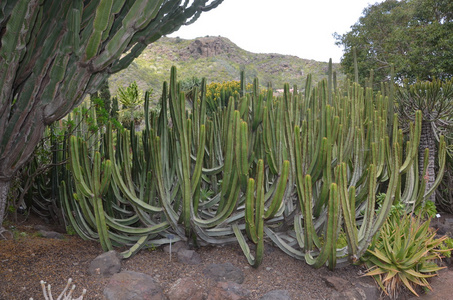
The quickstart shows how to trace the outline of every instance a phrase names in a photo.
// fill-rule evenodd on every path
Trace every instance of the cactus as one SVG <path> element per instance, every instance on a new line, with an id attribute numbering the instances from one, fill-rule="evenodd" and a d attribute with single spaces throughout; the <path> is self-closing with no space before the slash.
<path id="1" fill-rule="evenodd" d="M 100 242 L 104 251 L 112 250 L 112 246 L 108 235 L 102 199 L 109 185 L 112 169 L 111 160 L 106 160 L 101 165 L 101 156 L 99 152 L 95 152 L 92 170 L 89 165 L 87 149 L 86 144 L 81 144 L 81 141 L 73 135 L 70 140 L 71 163 L 72 171 L 76 184 L 77 190 L 76 199 L 81 203 L 82 209 L 86 212 L 87 216 L 92 212 L 89 211 L 88 204 L 93 207 L 96 227 Z"/>
<path id="2" fill-rule="evenodd" d="M 15 174 L 29 159 L 47 125 L 62 118 L 81 102 L 86 94 L 95 92 L 110 74 L 125 68 L 137 57 L 146 46 L 163 36 L 177 30 L 181 25 L 193 22 L 204 12 L 216 7 L 224 0 L 210 0 L 180 1 L 142 0 L 138 1 L 110 0 L 80 1 L 22 0 L 8 2 L 0 7 L 0 45 L 0 150 L 0 225 L 3 221 L 6 198 L 10 182 Z"/>
<path id="3" fill-rule="evenodd" d="M 246 256 L 249 263 L 255 267 L 258 267 L 262 261 L 264 249 L 264 236 L 263 234 L 264 218 L 264 164 L 263 159 L 258 161 L 256 184 L 256 192 L 255 189 L 255 181 L 252 177 L 248 181 L 246 196 L 245 218 L 247 235 L 256 245 L 256 252 L 255 256 L 250 255 L 250 250 L 237 224 L 233 224 L 233 229 L 236 236 L 243 251 Z"/>
<path id="4" fill-rule="evenodd" d="M 423 182 L 418 184 L 417 150 L 421 127 L 419 112 L 405 144 L 396 117 L 390 127 L 395 141 L 390 140 L 388 129 L 388 98 L 352 83 L 346 84 L 345 90 L 340 90 L 334 79 L 326 80 L 313 87 L 308 77 L 304 94 L 286 86 L 283 97 L 273 98 L 270 89 L 262 94 L 255 79 L 253 92 L 230 97 L 226 103 L 209 112 L 204 79 L 200 88 L 193 91 L 193 101 L 188 108 L 177 80 L 176 69 L 172 68 L 169 83 L 163 84 L 159 115 L 149 114 L 149 94 L 145 94 L 145 130 L 140 133 L 117 128 L 115 141 L 110 125 L 96 138 L 86 137 L 90 151 L 78 146 L 79 157 L 92 158 L 83 162 L 74 180 L 65 182 L 67 192 L 63 195 L 66 211 L 77 232 L 86 238 L 99 238 L 95 214 L 101 213 L 101 206 L 97 206 L 98 211 L 90 210 L 89 198 L 78 196 L 89 184 L 79 179 L 90 174 L 99 155 L 111 164 L 112 177 L 101 200 L 105 223 L 100 225 L 113 245 L 127 245 L 131 248 L 122 255 L 128 258 L 141 248 L 169 243 L 168 234 L 174 235 L 177 239 L 201 245 L 212 244 L 239 243 L 249 263 L 256 268 L 262 261 L 264 240 L 269 238 L 286 253 L 317 267 L 327 264 L 331 269 L 341 262 L 357 262 L 385 220 L 394 201 L 415 204 L 427 197 Z M 376 192 L 387 192 L 379 213 L 374 212 Z M 337 239 L 342 229 L 348 242 L 346 247 L 337 250 Z M 442 167 L 445 160 L 445 145 L 441 143 L 439 159 Z M 251 253 L 247 240 L 255 244 L 255 255 Z M 76 191 L 77 199 L 71 194 Z"/>
<path id="5" fill-rule="evenodd" d="M 86 293 L 86 289 L 83 289 L 82 294 L 77 298 L 73 298 L 72 294 L 75 289 L 75 285 L 71 285 L 72 281 L 72 278 L 68 278 L 67 284 L 64 289 L 58 297 L 57 299 L 68 300 L 83 300 L 84 297 Z M 49 299 L 53 299 L 53 298 L 51 290 L 51 286 L 49 283 L 46 288 L 46 284 L 47 283 L 42 280 L 40 282 L 42 289 L 44 298 L 47 300 Z M 70 290 L 68 292 L 68 290 L 70 286 L 71 286 Z M 30 298 L 30 300 L 33 300 L 33 298 Z"/>

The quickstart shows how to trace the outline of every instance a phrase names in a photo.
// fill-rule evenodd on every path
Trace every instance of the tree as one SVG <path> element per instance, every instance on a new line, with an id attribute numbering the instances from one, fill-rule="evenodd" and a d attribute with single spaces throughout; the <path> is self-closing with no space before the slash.
<path id="1" fill-rule="evenodd" d="M 82 101 L 85 95 L 96 92 L 109 75 L 127 67 L 144 49 L 148 45 L 161 37 L 195 21 L 201 13 L 217 7 L 223 0 L 195 0 L 191 1 L 169 0 L 75 0 L 71 1 L 49 0 L 6 0 L 0 2 L 0 235 L 4 230 L 2 225 L 10 183 L 15 174 L 27 161 L 42 136 L 45 126 L 63 117 Z"/>
<path id="2" fill-rule="evenodd" d="M 362 80 L 362 84 L 372 68 L 375 74 L 374 81 L 379 82 L 389 79 L 388 75 L 391 63 L 395 66 L 396 78 L 401 81 L 405 79 L 412 83 L 418 79 L 423 80 L 432 80 L 436 78 L 443 80 L 451 78 L 453 74 L 453 2 L 449 0 L 388 0 L 381 3 L 372 5 L 364 9 L 362 17 L 351 27 L 351 31 L 342 35 L 335 33 L 336 44 L 344 47 L 344 53 L 341 64 L 347 74 L 354 74 L 353 48 L 356 48 L 359 72 L 359 76 Z"/>

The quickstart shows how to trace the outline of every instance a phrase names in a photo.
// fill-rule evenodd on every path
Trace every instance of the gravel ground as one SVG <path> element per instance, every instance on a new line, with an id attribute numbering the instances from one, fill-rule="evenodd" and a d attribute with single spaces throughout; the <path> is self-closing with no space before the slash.
<path id="1" fill-rule="evenodd" d="M 214 284 L 210 279 L 205 278 L 202 271 L 208 264 L 229 262 L 245 271 L 245 279 L 243 286 L 251 292 L 251 299 L 258 299 L 267 292 L 277 289 L 288 290 L 293 299 L 328 299 L 334 290 L 327 285 L 323 278 L 327 276 L 337 276 L 352 282 L 360 281 L 373 284 L 373 279 L 359 276 L 363 271 L 360 267 L 350 266 L 331 271 L 326 268 L 314 269 L 303 262 L 290 257 L 271 245 L 267 245 L 262 265 L 256 269 L 249 266 L 246 259 L 238 245 L 220 247 L 214 246 L 203 247 L 197 250 L 202 259 L 202 263 L 197 265 L 187 265 L 180 262 L 173 256 L 171 262 L 168 254 L 161 249 L 149 250 L 143 250 L 133 257 L 122 262 L 122 270 L 136 271 L 148 274 L 155 278 L 166 292 L 177 279 L 189 276 L 193 278 L 201 285 L 208 288 Z M 76 286 L 75 295 L 79 296 L 83 288 L 87 289 L 87 296 L 83 299 L 104 299 L 103 290 L 109 279 L 89 275 L 87 271 L 91 261 L 102 252 L 100 245 L 93 241 L 84 241 L 76 236 L 65 235 L 65 239 L 46 239 L 36 234 L 33 223 L 28 222 L 16 227 L 16 238 L 9 240 L 0 240 L 0 300 L 28 299 L 32 296 L 35 300 L 44 299 L 39 282 L 43 280 L 51 284 L 54 292 L 54 297 L 60 293 L 66 284 L 67 279 L 71 277 Z"/>

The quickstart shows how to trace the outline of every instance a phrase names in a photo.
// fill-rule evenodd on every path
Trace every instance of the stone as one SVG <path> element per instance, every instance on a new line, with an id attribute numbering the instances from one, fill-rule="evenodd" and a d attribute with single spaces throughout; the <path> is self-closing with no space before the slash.
<path id="1" fill-rule="evenodd" d="M 241 285 L 244 281 L 245 276 L 242 270 L 236 267 L 229 262 L 221 264 L 211 264 L 206 267 L 203 271 L 204 275 L 211 278 L 217 282 L 222 281 L 229 281 L 237 283 Z"/>
<path id="2" fill-rule="evenodd" d="M 352 283 L 349 281 L 340 277 L 334 276 L 324 276 L 323 279 L 329 287 L 334 289 L 330 298 L 328 299 L 344 299 L 367 300 L 376 300 L 380 299 L 380 291 L 378 287 L 374 284 L 360 281 Z M 374 281 L 370 278 L 370 282 Z"/>
<path id="3" fill-rule="evenodd" d="M 359 290 L 362 295 L 365 295 L 365 299 L 370 300 L 376 300 L 381 299 L 381 291 L 379 287 L 371 280 L 370 281 L 371 283 L 360 282 L 354 283 L 355 288 Z"/>
<path id="4" fill-rule="evenodd" d="M 171 250 L 172 253 L 177 253 L 179 250 L 184 249 L 188 250 L 189 249 L 187 245 L 184 241 L 179 241 L 175 243 L 172 243 Z M 168 243 L 163 249 L 165 253 L 170 253 L 170 246 Z"/>
<path id="5" fill-rule="evenodd" d="M 203 298 L 203 290 L 192 278 L 188 277 L 184 277 L 179 279 L 171 286 L 167 295 L 169 300 L 199 300 Z"/>
<path id="6" fill-rule="evenodd" d="M 38 232 L 41 237 L 53 239 L 64 239 L 64 235 L 54 231 L 39 230 Z"/>
<path id="7" fill-rule="evenodd" d="M 224 282 L 220 282 L 214 287 L 210 289 L 206 300 L 245 300 L 250 299 L 250 291 L 242 287 L 242 285 L 229 281 Z"/>
<path id="8" fill-rule="evenodd" d="M 178 261 L 182 263 L 187 264 L 196 265 L 201 263 L 201 257 L 198 253 L 193 250 L 180 249 L 177 253 Z"/>
<path id="9" fill-rule="evenodd" d="M 130 271 L 123 271 L 112 276 L 104 291 L 105 300 L 167 300 L 161 288 L 154 280 L 151 276 L 142 273 Z"/>
<path id="10" fill-rule="evenodd" d="M 350 283 L 346 280 L 340 277 L 334 276 L 324 276 L 323 279 L 329 287 L 333 288 L 334 289 L 339 292 L 341 292 L 349 286 L 350 286 Z"/>
<path id="11" fill-rule="evenodd" d="M 187 49 L 191 56 L 196 58 L 201 57 L 211 57 L 225 53 L 231 52 L 231 47 L 224 39 L 217 37 L 205 37 L 203 38 L 199 38 L 194 41 L 189 45 Z"/>
<path id="12" fill-rule="evenodd" d="M 354 286 L 343 290 L 343 291 L 339 292 L 335 290 L 329 299 L 336 300 L 350 299 L 359 300 L 377 300 L 381 299 L 381 294 L 377 287 L 363 283 L 359 283 Z"/>
<path id="13" fill-rule="evenodd" d="M 110 276 L 117 273 L 121 271 L 121 261 L 119 256 L 116 251 L 112 250 L 99 255 L 95 258 L 90 264 L 88 271 L 90 275 Z"/>
<path id="14" fill-rule="evenodd" d="M 291 300 L 291 298 L 288 291 L 286 290 L 273 290 L 260 297 L 259 300 Z"/>
<path id="15" fill-rule="evenodd" d="M 32 227 L 37 231 L 50 231 L 50 228 L 47 226 L 39 224 L 35 225 Z"/>

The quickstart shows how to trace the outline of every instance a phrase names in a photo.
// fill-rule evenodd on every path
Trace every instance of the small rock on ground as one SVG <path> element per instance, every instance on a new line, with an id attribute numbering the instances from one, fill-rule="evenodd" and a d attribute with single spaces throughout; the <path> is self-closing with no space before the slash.
<path id="1" fill-rule="evenodd" d="M 182 263 L 187 264 L 196 265 L 201 263 L 202 261 L 201 257 L 198 253 L 193 250 L 180 249 L 177 253 L 178 261 Z"/>
<path id="2" fill-rule="evenodd" d="M 112 250 L 99 255 L 95 258 L 90 264 L 88 271 L 89 275 L 93 275 L 110 276 L 117 273 L 121 270 L 121 261 L 116 251 Z"/>
<path id="3" fill-rule="evenodd" d="M 241 285 L 230 281 L 224 282 L 219 282 L 215 287 L 211 288 L 207 297 L 207 300 L 246 300 L 250 299 L 250 292 Z"/>
<path id="4" fill-rule="evenodd" d="M 229 262 L 221 264 L 211 264 L 206 267 L 203 271 L 204 275 L 213 279 L 218 282 L 221 281 L 229 281 L 237 283 L 241 285 L 244 281 L 245 276 L 242 270 L 236 267 Z"/>
<path id="5" fill-rule="evenodd" d="M 192 278 L 188 277 L 184 277 L 179 279 L 171 286 L 167 295 L 169 300 L 199 300 L 203 298 L 203 293 L 202 289 Z"/>
<path id="6" fill-rule="evenodd" d="M 167 300 L 161 288 L 154 280 L 151 276 L 141 273 L 130 271 L 123 271 L 112 276 L 112 277 L 104 290 L 104 295 L 107 300 L 137 300 L 141 299 L 152 300 Z"/>
<path id="7" fill-rule="evenodd" d="M 291 298 L 288 291 L 286 290 L 273 290 L 260 297 L 259 300 L 291 300 Z"/>
<path id="8" fill-rule="evenodd" d="M 189 250 L 189 248 L 187 244 L 183 241 L 179 241 L 175 243 L 172 243 L 171 248 L 171 253 L 176 253 L 180 250 L 182 249 Z M 168 244 L 163 247 L 164 252 L 169 253 L 170 253 L 170 244 Z"/>
<path id="9" fill-rule="evenodd" d="M 54 231 L 39 230 L 38 232 L 41 237 L 55 239 L 64 239 L 64 235 Z"/>

